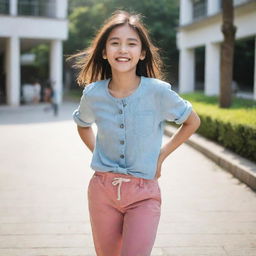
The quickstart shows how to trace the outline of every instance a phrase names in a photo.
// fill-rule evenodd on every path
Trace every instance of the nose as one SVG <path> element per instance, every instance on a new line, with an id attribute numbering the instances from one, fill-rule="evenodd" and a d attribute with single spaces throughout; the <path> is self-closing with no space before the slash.
<path id="1" fill-rule="evenodd" d="M 120 53 L 126 53 L 127 52 L 127 48 L 125 44 L 120 44 L 120 48 L 119 49 Z"/>

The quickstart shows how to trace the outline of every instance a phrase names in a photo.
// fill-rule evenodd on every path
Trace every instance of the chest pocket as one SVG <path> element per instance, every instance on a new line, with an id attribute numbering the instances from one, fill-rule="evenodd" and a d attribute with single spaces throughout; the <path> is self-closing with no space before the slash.
<path id="1" fill-rule="evenodd" d="M 140 136 L 143 137 L 150 135 L 153 131 L 154 123 L 154 116 L 152 111 L 144 111 L 136 113 L 135 117 L 135 121 L 134 130 L 135 134 Z"/>

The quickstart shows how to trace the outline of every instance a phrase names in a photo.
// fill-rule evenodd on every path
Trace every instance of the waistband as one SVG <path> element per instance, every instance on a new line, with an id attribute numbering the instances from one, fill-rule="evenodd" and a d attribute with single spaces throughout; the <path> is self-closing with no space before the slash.
<path id="1" fill-rule="evenodd" d="M 109 179 L 120 178 L 124 178 L 131 179 L 132 181 L 137 183 L 137 182 L 141 185 L 143 185 L 145 183 L 154 183 L 158 182 L 158 180 L 157 178 L 153 179 L 146 179 L 139 177 L 134 176 L 129 174 L 125 174 L 112 172 L 108 172 L 96 171 L 94 173 L 95 176 L 102 176 L 104 180 Z"/>
<path id="2" fill-rule="evenodd" d="M 152 184 L 153 183 L 157 184 L 158 182 L 158 180 L 156 178 L 151 180 L 133 176 L 133 175 L 110 172 L 95 171 L 94 175 L 92 176 L 96 177 L 98 176 L 99 177 L 103 180 L 102 181 L 104 185 L 107 179 L 110 185 L 111 184 L 114 186 L 118 186 L 117 195 L 117 200 L 121 200 L 121 187 L 123 182 L 131 182 L 137 184 L 141 187 L 144 187 L 144 184 L 150 183 Z"/>

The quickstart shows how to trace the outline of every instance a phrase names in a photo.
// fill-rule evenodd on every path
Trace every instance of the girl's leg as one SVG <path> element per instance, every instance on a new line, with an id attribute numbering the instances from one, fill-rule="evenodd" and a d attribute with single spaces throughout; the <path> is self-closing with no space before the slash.
<path id="1" fill-rule="evenodd" d="M 88 198 L 90 218 L 92 230 L 95 249 L 98 256 L 120 256 L 123 221 L 123 214 L 110 205 L 111 199 L 109 197 L 108 188 L 102 180 L 102 177 L 97 176 L 93 176 L 90 182 L 88 189 Z"/>
<path id="2" fill-rule="evenodd" d="M 123 234 L 123 244 L 122 249 L 121 256 L 150 256 L 151 251 L 153 247 L 157 231 L 157 229 L 160 217 L 160 201 L 153 199 L 148 199 L 136 203 L 134 207 L 131 208 L 126 211 L 124 219 Z"/>

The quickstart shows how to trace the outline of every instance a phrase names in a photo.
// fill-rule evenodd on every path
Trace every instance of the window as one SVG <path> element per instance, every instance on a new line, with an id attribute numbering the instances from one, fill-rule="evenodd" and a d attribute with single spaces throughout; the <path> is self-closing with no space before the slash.
<path id="1" fill-rule="evenodd" d="M 199 19 L 199 18 L 207 16 L 207 0 L 192 0 L 193 2 L 193 20 Z"/>
<path id="2" fill-rule="evenodd" d="M 0 14 L 9 14 L 9 0 L 0 0 Z"/>
<path id="3" fill-rule="evenodd" d="M 18 14 L 20 15 L 31 16 L 35 16 L 54 17 L 55 15 L 55 0 L 47 0 L 43 1 L 39 0 L 19 0 L 18 3 Z"/>

